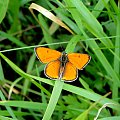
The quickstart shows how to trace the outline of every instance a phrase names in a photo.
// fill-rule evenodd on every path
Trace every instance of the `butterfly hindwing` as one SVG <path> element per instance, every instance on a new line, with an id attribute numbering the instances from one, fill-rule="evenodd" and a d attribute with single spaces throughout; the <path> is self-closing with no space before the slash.
<path id="1" fill-rule="evenodd" d="M 61 56 L 61 52 L 47 48 L 41 47 L 36 47 L 35 50 L 35 52 L 39 60 L 43 63 L 48 63 L 48 62 L 56 60 Z"/>
<path id="2" fill-rule="evenodd" d="M 58 60 L 54 60 L 56 61 L 49 62 L 46 66 L 44 70 L 45 75 L 49 78 L 52 79 L 58 79 L 59 77 L 60 61 Z"/>
<path id="3" fill-rule="evenodd" d="M 72 63 L 68 62 L 66 64 L 64 73 L 62 79 L 66 81 L 66 82 L 70 82 L 76 80 L 78 76 L 78 70 Z"/>

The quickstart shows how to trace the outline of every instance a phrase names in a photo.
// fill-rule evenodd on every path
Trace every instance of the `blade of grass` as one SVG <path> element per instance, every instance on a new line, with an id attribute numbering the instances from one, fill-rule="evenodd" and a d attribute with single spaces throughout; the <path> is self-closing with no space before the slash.
<path id="1" fill-rule="evenodd" d="M 111 117 L 107 117 L 99 119 L 97 120 L 120 120 L 120 116 L 115 116 Z"/>
<path id="2" fill-rule="evenodd" d="M 6 38 L 17 45 L 21 47 L 26 46 L 28 46 L 16 38 L 9 34 L 2 31 L 0 31 L 0 36 Z"/>
<path id="3" fill-rule="evenodd" d="M 64 12 L 64 8 L 66 7 L 61 3 L 63 7 L 60 8 L 56 8 L 53 4 L 50 3 L 50 1 L 47 0 L 45 0 L 49 6 L 57 15 L 60 18 L 75 32 L 77 33 L 80 33 L 80 31 L 76 24 L 68 16 L 66 16 L 66 12 Z M 54 0 L 53 2 L 55 2 Z M 60 3 L 60 1 L 58 1 Z M 56 4 L 56 3 L 55 3 Z M 60 7 L 60 6 L 59 6 Z M 64 7 L 64 8 L 63 7 Z M 57 23 L 58 24 L 58 23 Z"/>
<path id="4" fill-rule="evenodd" d="M 43 120 L 49 120 L 50 119 L 52 115 L 54 110 L 55 110 L 55 107 L 57 103 L 62 90 L 64 83 L 64 82 L 58 79 L 59 80 L 55 81 L 55 83 L 52 93 L 51 97 L 48 104 L 47 108 L 43 117 Z M 68 45 L 66 46 L 68 46 L 65 51 L 69 52 L 67 53 L 71 52 L 72 49 L 73 51 L 78 41 L 78 38 L 80 38 L 76 36 L 74 37 L 72 38 L 74 39 L 71 39 Z M 71 44 L 73 45 L 71 49 L 69 48 Z"/>
<path id="5" fill-rule="evenodd" d="M 81 78 L 79 78 L 79 80 L 83 87 L 87 90 L 93 92 L 93 91 L 85 81 Z"/>
<path id="6" fill-rule="evenodd" d="M 110 0 L 111 5 L 117 15 L 119 14 L 119 11 L 120 7 L 119 9 L 120 5 L 119 7 L 120 2 L 119 0 L 118 5 L 117 7 L 116 1 L 112 0 Z"/>
<path id="7" fill-rule="evenodd" d="M 11 0 L 13 1 L 9 1 L 9 6 L 8 7 L 9 11 L 12 16 L 13 19 L 12 20 L 11 26 L 9 30 L 8 31 L 9 34 L 15 33 L 16 32 L 20 30 L 21 30 L 21 26 L 19 18 L 18 19 L 20 6 L 21 5 L 19 0 Z"/>
<path id="8" fill-rule="evenodd" d="M 17 120 L 17 119 L 11 108 L 5 105 L 6 108 L 9 113 L 13 119 Z M 2 101 L 5 101 L 5 98 L 0 89 L 0 97 Z"/>
<path id="9" fill-rule="evenodd" d="M 0 23 L 1 23 L 5 16 L 8 6 L 9 0 L 4 0 L 6 1 L 2 0 L 0 2 L 1 9 L 0 7 Z"/>
<path id="10" fill-rule="evenodd" d="M 45 103 L 47 106 L 47 100 L 45 95 L 43 91 L 41 90 L 42 103 Z M 41 71 L 38 70 L 38 66 L 36 64 L 36 70 L 37 76 L 40 76 L 39 72 Z M 40 80 L 39 83 L 41 84 Z M 40 66 L 40 68 L 41 68 L 41 67 Z M 42 70 L 43 70 L 43 69 L 42 68 Z"/>
<path id="11" fill-rule="evenodd" d="M 2 69 L 1 59 L 0 61 L 0 81 L 4 81 L 5 77 L 4 79 L 3 67 Z"/>
<path id="12" fill-rule="evenodd" d="M 97 18 L 100 14 L 104 8 L 105 7 L 103 3 L 103 0 L 99 0 L 97 4 L 95 6 L 93 11 L 92 12 L 93 15 Z M 109 1 L 110 0 L 106 0 L 106 5 Z"/>
<path id="13" fill-rule="evenodd" d="M 17 84 L 21 79 L 22 81 L 22 77 L 21 77 L 17 79 L 12 83 L 12 85 L 10 86 L 9 95 L 8 93 L 8 98 L 9 100 L 12 93 L 13 89 L 16 83 Z"/>
<path id="14" fill-rule="evenodd" d="M 14 119 L 7 117 L 1 116 L 0 114 L 0 120 L 14 120 Z"/>
<path id="15" fill-rule="evenodd" d="M 25 72 L 30 73 L 32 71 L 34 64 L 34 63 L 36 56 L 33 54 L 30 58 L 28 62 L 27 69 L 27 71 Z M 28 89 L 31 83 L 28 79 L 25 79 L 23 85 L 24 90 L 23 88 L 22 91 L 23 95 L 26 95 L 28 91 Z"/>
<path id="16" fill-rule="evenodd" d="M 119 10 L 117 17 L 117 22 L 116 35 L 119 36 L 119 37 L 116 38 L 115 42 L 115 46 L 119 46 L 118 48 L 115 48 L 115 54 L 118 55 L 116 56 L 120 58 L 120 13 L 120 8 L 117 9 L 119 9 L 118 12 Z M 112 94 L 113 92 L 112 97 L 114 99 L 118 98 L 118 94 L 119 90 L 118 89 L 119 87 L 117 83 L 116 82 L 115 80 L 113 83 L 113 87 L 112 85 L 113 89 L 113 90 Z M 120 62 L 116 57 L 115 55 L 114 57 L 114 71 L 118 74 L 116 75 L 120 75 Z"/>
<path id="17" fill-rule="evenodd" d="M 46 105 L 42 103 L 35 102 L 27 101 L 7 101 L 3 100 L 5 101 L 0 101 L 0 105 L 5 106 L 12 106 L 20 108 L 29 109 L 34 110 L 34 109 L 38 110 L 42 109 L 43 111 L 46 107 Z"/>
<path id="18" fill-rule="evenodd" d="M 67 46 L 65 51 L 67 52 L 65 53 L 72 53 L 74 50 L 76 45 L 79 41 L 80 40 L 80 36 L 78 35 L 74 35 L 70 41 L 69 42 Z"/>
<path id="19" fill-rule="evenodd" d="M 48 44 L 40 45 L 36 45 L 24 47 L 15 48 L 7 50 L 4 50 L 0 51 L 1 53 L 6 52 L 19 50 L 28 49 L 42 46 L 47 46 L 52 45 L 50 46 L 62 44 L 67 44 L 69 42 L 67 41 L 65 42 L 61 42 L 57 43 L 59 42 L 55 43 Z M 33 50 L 32 49 L 32 51 L 33 51 Z"/>
<path id="20" fill-rule="evenodd" d="M 50 12 L 46 9 L 41 6 L 38 5 L 34 3 L 32 3 L 29 8 L 30 11 L 35 18 L 38 22 L 39 24 L 39 22 L 35 16 L 33 12 L 33 8 L 34 9 L 38 11 L 48 18 L 61 26 L 66 29 L 71 33 L 74 33 L 69 29 L 70 28 L 66 26 L 60 19 L 55 16 Z M 41 25 L 41 24 L 40 23 L 40 25 Z"/>
<path id="21" fill-rule="evenodd" d="M 105 7 L 107 10 L 109 17 L 111 17 L 114 23 L 116 24 L 116 20 L 114 15 L 110 8 L 109 4 L 107 4 L 105 0 L 102 0 L 104 5 L 105 5 Z"/>
<path id="22" fill-rule="evenodd" d="M 39 22 L 42 23 L 42 28 L 41 26 L 43 33 L 46 43 L 50 43 L 48 44 L 53 43 L 53 39 L 49 32 L 49 29 L 47 24 L 41 14 L 39 14 L 38 17 Z M 54 46 L 51 46 L 49 45 L 50 48 L 54 49 Z"/>
<path id="23" fill-rule="evenodd" d="M 54 111 L 59 98 L 64 84 L 64 81 L 58 80 L 56 80 L 55 83 L 52 93 L 51 98 L 50 99 L 46 110 L 42 120 L 49 120 L 51 117 L 53 113 L 53 111 Z"/>

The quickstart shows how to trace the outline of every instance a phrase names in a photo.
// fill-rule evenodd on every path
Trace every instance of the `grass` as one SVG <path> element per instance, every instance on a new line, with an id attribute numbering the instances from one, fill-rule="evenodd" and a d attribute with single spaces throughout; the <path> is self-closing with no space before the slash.
<path id="1" fill-rule="evenodd" d="M 0 17 L 1 26 L 0 35 L 0 45 L 1 49 L 0 54 L 1 59 L 0 66 L 0 97 L 1 99 L 0 104 L 1 108 L 0 115 L 0 119 L 3 120 L 24 119 L 22 120 L 30 119 L 37 120 L 41 119 L 46 120 L 52 119 L 53 120 L 59 119 L 84 120 L 98 120 L 107 120 L 109 119 L 114 120 L 120 119 L 120 105 L 119 103 L 120 95 L 119 91 L 120 87 L 120 20 L 120 15 L 119 0 L 117 4 L 112 0 L 91 1 L 90 4 L 88 1 L 70 0 L 64 0 L 61 2 L 57 0 L 53 1 L 43 0 L 45 1 L 37 1 L 34 5 L 27 1 L 16 2 L 20 0 L 12 0 L 15 2 L 8 1 L 6 0 L 1 8 Z M 90 62 L 83 71 L 80 71 L 79 78 L 74 82 L 68 83 L 61 81 L 48 80 L 43 74 L 44 65 L 37 60 L 34 51 L 34 47 L 39 46 L 43 46 L 62 51 L 60 46 L 68 53 L 75 52 L 88 53 L 92 58 Z M 43 7 L 43 11 L 40 11 L 39 6 L 36 6 L 37 4 Z M 39 15 L 35 10 L 39 11 Z M 31 14 L 29 11 L 30 8 Z"/>

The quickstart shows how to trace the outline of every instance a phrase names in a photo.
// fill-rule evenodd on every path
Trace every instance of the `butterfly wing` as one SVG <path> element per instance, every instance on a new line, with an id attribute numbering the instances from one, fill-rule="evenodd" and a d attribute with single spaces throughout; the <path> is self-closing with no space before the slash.
<path id="1" fill-rule="evenodd" d="M 78 75 L 78 70 L 72 63 L 68 62 L 67 61 L 65 68 L 64 74 L 63 75 L 62 80 L 65 80 L 67 82 L 71 82 L 77 79 Z"/>
<path id="2" fill-rule="evenodd" d="M 58 79 L 59 77 L 60 61 L 58 60 L 54 60 L 56 61 L 52 61 L 47 64 L 44 70 L 45 75 L 49 78 L 52 79 Z"/>
<path id="3" fill-rule="evenodd" d="M 35 50 L 35 52 L 39 60 L 43 63 L 48 63 L 48 62 L 56 60 L 61 56 L 61 52 L 47 48 L 41 47 L 36 47 Z"/>
<path id="4" fill-rule="evenodd" d="M 74 66 L 80 70 L 84 68 L 89 62 L 91 58 L 88 54 L 72 53 L 70 54 L 68 54 L 69 63 L 70 61 Z"/>
<path id="5" fill-rule="evenodd" d="M 58 60 L 54 60 L 56 61 L 52 61 L 47 64 L 45 68 L 44 72 L 47 77 L 51 79 L 59 79 L 60 75 L 60 71 L 59 71 L 61 66 L 60 65 L 60 61 Z M 70 82 L 76 80 L 78 76 L 78 70 L 75 66 L 74 67 L 72 63 L 68 62 L 67 61 L 64 72 L 63 71 L 63 75 L 61 79 L 67 81 L 65 82 Z"/>

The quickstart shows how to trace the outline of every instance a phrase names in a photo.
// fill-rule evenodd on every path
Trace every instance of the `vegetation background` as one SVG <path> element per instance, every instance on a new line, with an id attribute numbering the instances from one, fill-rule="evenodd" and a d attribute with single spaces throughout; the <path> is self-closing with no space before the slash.
<path id="1" fill-rule="evenodd" d="M 50 119 L 53 120 L 94 120 L 120 120 L 120 91 L 119 93 L 120 87 L 120 1 L 108 0 L 60 0 L 4 0 L 6 1 L 0 0 L 0 64 L 0 120 L 28 120 L 26 119 L 39 120 L 41 119 L 46 120 Z M 34 54 L 34 46 L 40 45 L 61 51 L 66 50 L 68 53 L 73 52 L 86 53 L 90 55 L 92 59 L 85 69 L 79 72 L 79 77 L 76 81 L 69 83 L 58 81 L 49 80 L 44 76 L 43 71 L 45 65 L 41 64 Z M 58 25 L 59 21 L 55 23 L 38 12 L 34 10 L 34 15 L 36 16 L 38 21 L 34 18 L 29 10 L 31 3 L 34 3 L 45 8 L 56 16 L 68 26 L 71 31 L 69 31 Z"/>

